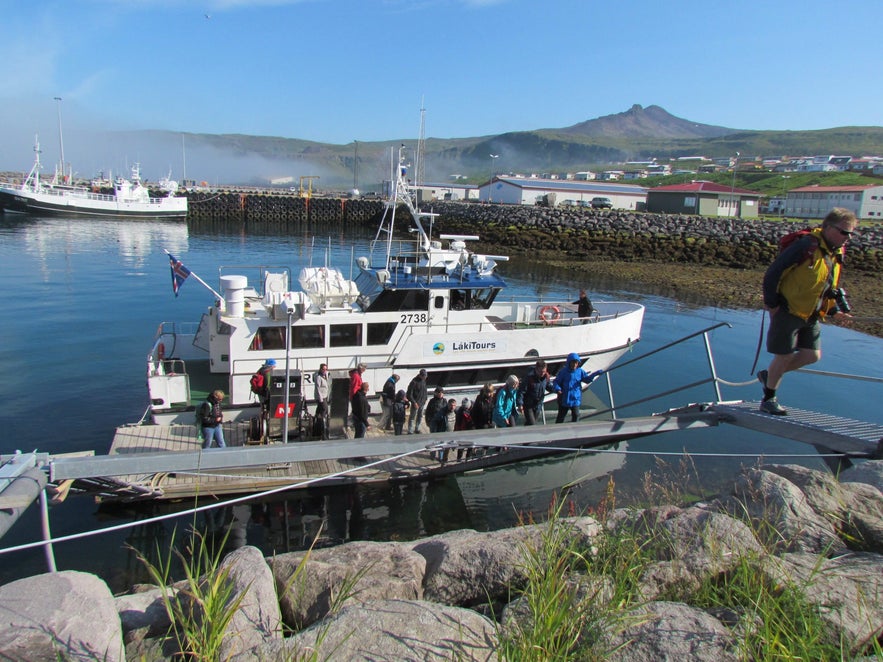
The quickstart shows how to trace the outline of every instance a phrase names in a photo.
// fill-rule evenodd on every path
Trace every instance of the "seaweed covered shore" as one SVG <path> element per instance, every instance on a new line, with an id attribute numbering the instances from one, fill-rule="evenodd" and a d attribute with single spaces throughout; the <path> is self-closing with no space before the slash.
<path id="1" fill-rule="evenodd" d="M 507 254 L 555 268 L 559 273 L 583 274 L 590 271 L 595 282 L 627 283 L 630 289 L 667 296 L 689 303 L 739 309 L 760 309 L 763 272 L 777 254 L 779 237 L 797 229 L 818 225 L 820 221 L 716 218 L 583 209 L 453 203 L 434 203 L 432 211 L 438 214 L 434 232 L 480 234 L 482 249 L 495 254 L 503 245 Z M 883 268 L 883 225 L 861 225 L 859 233 L 848 243 L 842 286 L 847 291 L 855 317 L 853 329 L 883 338 L 883 286 L 880 275 Z"/>

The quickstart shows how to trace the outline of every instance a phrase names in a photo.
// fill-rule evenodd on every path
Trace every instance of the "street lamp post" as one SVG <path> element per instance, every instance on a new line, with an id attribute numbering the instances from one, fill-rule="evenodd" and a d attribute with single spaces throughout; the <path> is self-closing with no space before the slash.
<path id="1" fill-rule="evenodd" d="M 497 154 L 490 154 L 491 162 L 491 171 L 489 183 L 488 200 L 490 202 L 492 202 L 492 182 L 495 175 L 495 160 L 500 156 Z"/>
<path id="2" fill-rule="evenodd" d="M 61 112 L 61 104 L 62 98 L 57 96 L 53 99 L 57 101 L 57 108 L 59 131 L 61 166 L 62 183 L 66 183 L 65 178 L 65 162 L 62 131 Z"/>
<path id="3" fill-rule="evenodd" d="M 737 151 L 734 159 L 732 180 L 731 189 L 731 193 L 733 208 L 737 212 L 738 208 L 734 191 L 735 187 L 736 172 L 740 155 L 740 152 Z M 738 213 L 733 214 L 738 216 Z"/>

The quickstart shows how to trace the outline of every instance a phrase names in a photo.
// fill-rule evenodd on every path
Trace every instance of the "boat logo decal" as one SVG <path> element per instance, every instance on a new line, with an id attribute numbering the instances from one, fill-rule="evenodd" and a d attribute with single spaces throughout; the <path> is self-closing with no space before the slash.
<path id="1" fill-rule="evenodd" d="M 437 355 L 439 355 L 443 354 L 445 350 L 445 346 L 444 343 L 438 342 L 433 345 L 433 353 Z"/>

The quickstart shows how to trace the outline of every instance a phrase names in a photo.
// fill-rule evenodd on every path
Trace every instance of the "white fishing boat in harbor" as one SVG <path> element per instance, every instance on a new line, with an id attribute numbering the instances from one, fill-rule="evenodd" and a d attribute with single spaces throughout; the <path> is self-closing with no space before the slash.
<path id="1" fill-rule="evenodd" d="M 392 179 L 392 191 L 369 256 L 357 258 L 354 278 L 331 266 L 301 268 L 295 289 L 290 269 L 265 266 L 220 268 L 219 292 L 210 287 L 213 302 L 197 323 L 162 323 L 145 358 L 150 401 L 149 421 L 164 425 L 193 422 L 193 410 L 213 388 L 227 393 L 228 420 L 250 420 L 260 411 L 256 396 L 250 391 L 250 377 L 269 359 L 276 360 L 275 384 L 280 385 L 287 379 L 289 396 L 295 407 L 313 398 L 312 376 L 324 362 L 332 379 L 331 416 L 346 416 L 348 372 L 361 363 L 368 367 L 362 377 L 377 394 L 392 373 L 398 373 L 402 390 L 421 369 L 426 370 L 428 387 L 443 386 L 448 397 L 473 397 L 484 383 L 503 383 L 509 374 L 523 375 L 542 357 L 555 373 L 570 352 L 578 352 L 588 370 L 607 369 L 640 339 L 644 307 L 638 303 L 597 301 L 592 316 L 581 319 L 573 302 L 560 300 L 530 300 L 506 296 L 507 283 L 497 272 L 497 265 L 508 257 L 470 251 L 466 244 L 479 238 L 474 235 L 430 235 L 432 215 L 418 210 L 408 183 L 404 155 L 400 153 Z M 403 240 L 395 234 L 396 216 L 405 210 L 413 237 Z M 170 254 L 174 277 L 182 280 L 192 273 Z"/>
<path id="2" fill-rule="evenodd" d="M 132 166 L 130 178 L 117 177 L 113 182 L 113 193 L 105 193 L 96 187 L 78 186 L 66 183 L 64 176 L 45 183 L 40 175 L 41 165 L 39 140 L 34 146 L 35 160 L 30 171 L 21 183 L 0 182 L 0 208 L 7 213 L 81 215 L 93 217 L 166 218 L 184 218 L 187 214 L 187 197 L 176 196 L 177 184 L 172 187 L 170 181 L 159 186 L 164 194 L 159 196 L 153 196 L 141 180 L 139 163 Z"/>

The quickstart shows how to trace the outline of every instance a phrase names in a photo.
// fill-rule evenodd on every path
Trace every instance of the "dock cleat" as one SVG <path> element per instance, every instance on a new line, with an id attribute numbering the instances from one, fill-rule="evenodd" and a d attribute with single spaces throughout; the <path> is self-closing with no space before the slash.
<path id="1" fill-rule="evenodd" d="M 760 402 L 760 411 L 771 415 L 782 416 L 787 415 L 788 411 L 780 405 L 775 397 Z"/>

